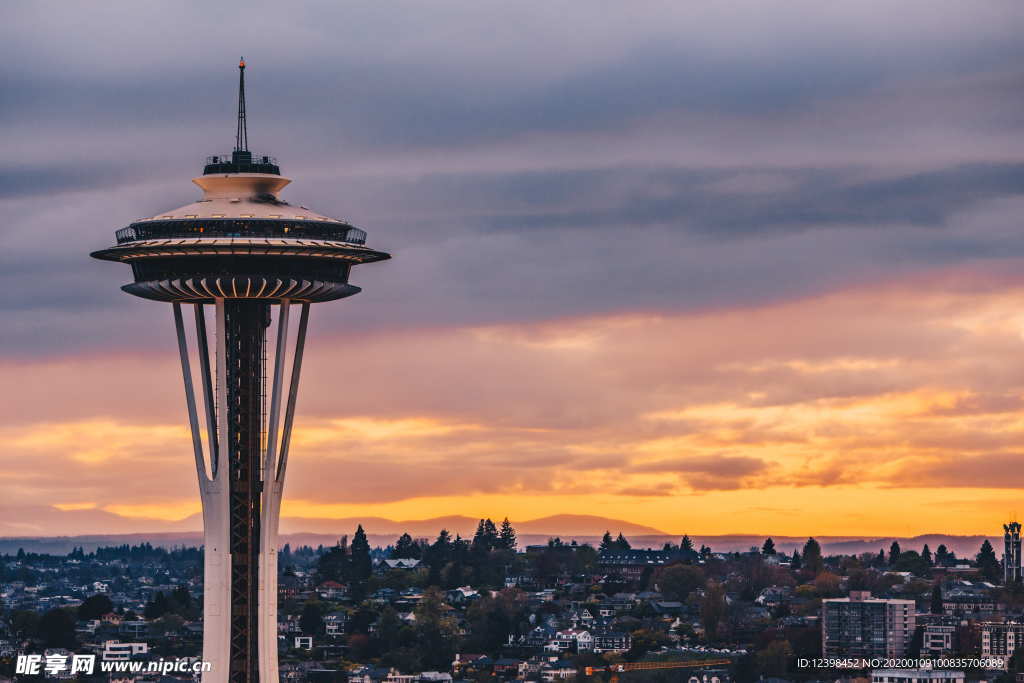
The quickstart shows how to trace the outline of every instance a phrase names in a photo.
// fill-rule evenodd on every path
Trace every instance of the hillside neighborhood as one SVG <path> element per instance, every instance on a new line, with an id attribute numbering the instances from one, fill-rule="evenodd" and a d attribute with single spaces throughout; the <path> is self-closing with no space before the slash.
<path id="1" fill-rule="evenodd" d="M 552 538 L 546 544 L 520 546 L 513 525 L 484 519 L 470 539 L 442 531 L 429 540 L 404 534 L 387 547 L 371 547 L 362 526 L 330 547 L 283 547 L 280 552 L 278 645 L 282 680 L 411 683 L 417 681 L 605 681 L 616 675 L 636 681 L 697 681 L 701 683 L 858 679 L 884 683 L 937 679 L 1011 682 L 1024 668 L 1024 593 L 1017 568 L 1000 561 L 987 540 L 974 557 L 962 558 L 945 548 L 881 548 L 875 553 L 825 556 L 813 537 L 793 553 L 778 552 L 771 538 L 745 552 L 722 553 L 684 537 L 657 549 L 634 548 L 624 535 L 607 533 L 598 546 Z M 0 680 L 70 679 L 146 683 L 192 680 L 192 675 L 139 672 L 72 674 L 44 664 L 87 652 L 104 661 L 144 662 L 158 658 L 200 659 L 202 628 L 202 549 L 138 544 L 75 551 L 63 556 L 23 552 L 0 557 Z M 880 663 L 900 658 L 920 662 L 920 669 L 886 673 Z M 37 673 L 17 672 L 16 661 L 35 654 L 43 665 Z"/>

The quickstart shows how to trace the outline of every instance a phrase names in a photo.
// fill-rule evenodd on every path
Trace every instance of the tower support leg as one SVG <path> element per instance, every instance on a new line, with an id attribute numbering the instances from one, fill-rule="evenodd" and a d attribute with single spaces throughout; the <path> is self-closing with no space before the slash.
<path id="1" fill-rule="evenodd" d="M 279 307 L 272 375 L 265 377 L 266 332 L 271 322 L 271 306 L 266 302 L 216 299 L 215 362 L 211 362 L 203 304 L 195 304 L 196 339 L 204 411 L 198 410 L 189 352 L 180 303 L 173 307 L 204 519 L 204 617 L 203 660 L 211 664 L 211 671 L 203 673 L 203 683 L 279 683 L 277 649 L 277 549 L 281 499 L 309 314 L 309 303 L 302 304 L 290 374 L 287 370 L 291 301 L 283 300 Z M 200 414 L 205 416 L 208 460 L 204 455 Z M 265 380 L 270 379 L 269 414 L 264 416 Z M 210 374 L 215 367 L 216 381 Z"/>
<path id="2" fill-rule="evenodd" d="M 281 303 L 278 332 L 278 351 L 275 355 L 274 377 L 271 395 L 271 413 L 268 431 L 268 442 L 264 473 L 264 491 L 260 566 L 262 587 L 259 626 L 261 683 L 278 683 L 277 581 L 278 561 L 278 532 L 285 471 L 295 409 L 309 314 L 309 303 L 303 303 L 301 311 L 292 362 L 283 421 L 279 428 L 280 406 L 284 388 L 288 321 L 290 303 L 286 300 Z"/>
<path id="3" fill-rule="evenodd" d="M 226 374 L 224 329 L 222 322 L 224 305 L 221 299 L 214 304 L 218 315 L 217 330 L 217 362 L 216 366 L 218 395 L 214 396 L 208 345 L 201 303 L 196 305 L 197 348 L 207 423 L 209 464 L 204 456 L 200 434 L 189 354 L 180 303 L 173 303 L 173 309 L 195 455 L 197 475 L 202 506 L 204 532 L 203 649 L 202 659 L 210 664 L 211 670 L 202 674 L 202 683 L 223 683 L 228 680 L 230 664 L 230 561 L 228 537 L 229 492 L 225 482 L 225 468 L 220 467 L 220 438 L 226 431 L 226 406 L 221 392 Z"/>

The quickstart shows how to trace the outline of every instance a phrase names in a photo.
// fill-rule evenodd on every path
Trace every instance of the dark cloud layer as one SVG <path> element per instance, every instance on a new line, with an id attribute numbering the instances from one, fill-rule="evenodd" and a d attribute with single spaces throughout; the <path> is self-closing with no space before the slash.
<path id="1" fill-rule="evenodd" d="M 741 5 L 728 12 L 668 3 L 628 9 L 559 4 L 541 7 L 488 7 L 466 2 L 367 6 L 321 2 L 254 9 L 239 3 L 154 5 L 123 2 L 89 8 L 39 1 L 8 6 L 0 36 L 4 160 L 0 166 L 3 249 L 0 253 L 0 309 L 8 323 L 0 343 L 7 355 L 48 355 L 134 344 L 166 346 L 167 310 L 119 294 L 128 270 L 87 260 L 87 253 L 110 242 L 114 229 L 195 197 L 188 181 L 206 156 L 231 144 L 235 58 L 244 53 L 248 61 L 253 147 L 277 154 L 296 182 L 286 195 L 367 227 L 373 244 L 395 252 L 395 261 L 358 270 L 354 279 L 366 291 L 351 302 L 318 313 L 320 330 L 476 324 L 655 309 L 671 311 L 775 301 L 945 265 L 1020 257 L 1019 196 L 1023 178 L 1021 8 L 906 2 L 894 13 L 865 2 L 833 7 L 799 3 Z"/>

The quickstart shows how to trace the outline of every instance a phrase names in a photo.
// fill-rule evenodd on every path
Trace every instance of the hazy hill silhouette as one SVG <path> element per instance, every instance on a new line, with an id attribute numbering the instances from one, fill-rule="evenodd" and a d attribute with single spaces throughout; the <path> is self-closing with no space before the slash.
<path id="1" fill-rule="evenodd" d="M 49 508 L 46 520 L 50 525 L 67 519 L 70 533 L 61 536 L 14 534 L 0 538 L 0 554 L 13 554 L 21 547 L 27 552 L 68 553 L 73 547 L 83 547 L 87 552 L 101 546 L 148 542 L 166 547 L 201 544 L 201 518 L 197 515 L 171 522 L 154 521 L 151 532 L 117 533 L 125 528 L 125 521 L 137 526 L 139 520 L 131 520 L 98 510 L 64 512 Z M 340 536 L 352 534 L 358 524 L 362 524 L 374 546 L 391 545 L 401 533 L 432 540 L 443 527 L 453 534 L 471 537 L 479 519 L 467 516 L 444 516 L 421 520 L 393 520 L 377 517 L 334 519 L 282 518 L 282 544 L 328 546 L 335 544 Z M 521 521 L 511 520 L 518 533 L 521 546 L 546 543 L 549 538 L 557 536 L 566 541 L 597 544 L 605 530 L 624 534 L 635 548 L 660 548 L 667 542 L 679 543 L 680 536 L 647 526 L 599 516 L 566 514 Z M 855 554 L 887 550 L 894 539 L 905 549 L 919 550 L 926 542 L 933 552 L 941 543 L 961 557 L 973 557 L 986 537 L 998 549 L 1001 538 L 996 536 L 928 534 L 913 537 L 873 536 L 816 536 L 826 554 Z M 709 535 L 690 533 L 691 538 L 698 547 L 704 543 L 719 552 L 742 551 L 761 546 L 766 534 L 741 534 Z M 803 546 L 808 537 L 773 535 L 777 550 L 788 553 Z M 113 533 L 95 534 L 76 532 L 85 521 L 92 528 L 109 528 Z"/>

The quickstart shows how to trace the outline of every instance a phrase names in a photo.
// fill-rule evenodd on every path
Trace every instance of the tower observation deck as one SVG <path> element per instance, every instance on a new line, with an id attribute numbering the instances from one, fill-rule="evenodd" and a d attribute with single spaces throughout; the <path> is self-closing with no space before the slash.
<path id="1" fill-rule="evenodd" d="M 131 295 L 172 304 L 203 512 L 204 532 L 204 611 L 203 658 L 213 669 L 203 674 L 203 683 L 277 683 L 277 544 L 280 507 L 311 303 L 347 298 L 361 290 L 348 282 L 352 266 L 391 258 L 387 253 L 367 248 L 365 231 L 281 199 L 278 193 L 292 181 L 281 175 L 276 159 L 248 150 L 244 60 L 239 63 L 239 103 L 235 147 L 232 153 L 208 157 L 203 175 L 192 179 L 204 195 L 192 204 L 133 222 L 116 232 L 116 245 L 91 253 L 94 258 L 130 264 L 134 280 L 121 288 Z M 183 304 L 193 306 L 195 349 L 188 348 Z M 292 307 L 299 307 L 298 326 L 293 336 L 289 330 Z M 199 391 L 193 384 L 192 359 L 198 360 Z M 214 335 L 207 334 L 208 312 L 214 317 Z M 272 358 L 272 370 L 267 374 L 267 357 Z"/>

